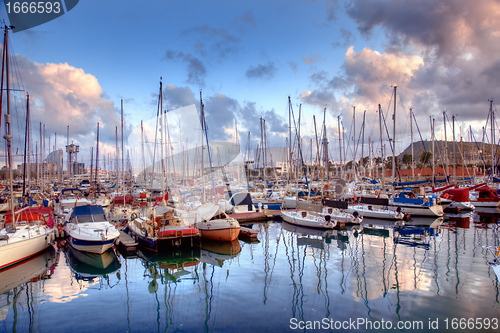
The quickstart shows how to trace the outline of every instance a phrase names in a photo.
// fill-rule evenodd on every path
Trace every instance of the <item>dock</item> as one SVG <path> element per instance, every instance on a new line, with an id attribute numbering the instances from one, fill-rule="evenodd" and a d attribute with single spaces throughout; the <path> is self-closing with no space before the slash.
<path id="1" fill-rule="evenodd" d="M 117 242 L 118 244 L 116 245 L 120 246 L 128 252 L 133 252 L 136 250 L 138 243 L 129 235 L 123 231 L 120 231 L 120 235 Z"/>
<path id="2" fill-rule="evenodd" d="M 252 238 L 257 238 L 259 232 L 260 231 L 249 228 L 241 226 L 240 227 L 240 235 L 245 237 Z"/>
<path id="3" fill-rule="evenodd" d="M 266 210 L 268 211 L 256 212 L 241 213 L 233 214 L 229 214 L 229 217 L 235 218 L 239 223 L 262 222 L 264 221 L 275 220 L 281 220 L 281 211 L 279 210 Z"/>

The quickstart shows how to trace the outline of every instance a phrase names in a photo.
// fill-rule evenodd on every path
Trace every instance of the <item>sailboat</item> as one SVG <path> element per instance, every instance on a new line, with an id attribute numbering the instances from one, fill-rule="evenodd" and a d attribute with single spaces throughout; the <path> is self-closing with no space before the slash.
<path id="1" fill-rule="evenodd" d="M 10 200 L 11 218 L 10 222 L 6 220 L 4 228 L 0 230 L 0 270 L 18 263 L 46 250 L 51 244 L 54 238 L 53 229 L 53 225 L 49 226 L 47 222 L 39 216 L 34 214 L 27 214 L 27 219 L 22 219 L 19 211 L 15 212 L 14 208 L 12 158 L 12 152 L 10 116 L 9 66 L 8 43 L 8 33 L 13 27 L 5 26 L 3 53 L 3 58 L 5 71 L 7 112 L 6 117 L 6 135 L 3 137 L 7 140 L 8 164 L 10 187 Z M 4 87 L 2 86 L 0 90 L 0 109 L 1 111 L 2 105 Z M 2 71 L 2 83 L 4 82 L 3 78 L 4 74 Z"/>

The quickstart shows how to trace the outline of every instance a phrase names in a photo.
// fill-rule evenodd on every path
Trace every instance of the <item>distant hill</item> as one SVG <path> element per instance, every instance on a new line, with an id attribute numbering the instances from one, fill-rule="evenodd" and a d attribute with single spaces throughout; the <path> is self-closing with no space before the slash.
<path id="1" fill-rule="evenodd" d="M 456 163 L 463 164 L 462 155 L 466 165 L 467 164 L 481 161 L 481 156 L 479 156 L 478 152 L 484 149 L 483 157 L 487 164 L 491 159 L 491 144 L 484 144 L 484 148 L 482 143 L 460 142 L 455 142 L 447 141 L 448 161 L 451 164 L 454 148 L 456 152 L 455 157 Z M 424 141 L 413 142 L 415 158 L 416 163 L 418 163 L 421 155 L 424 151 L 424 144 L 426 152 L 432 152 L 432 141 Z M 435 146 L 435 163 L 439 164 L 444 162 L 445 140 L 436 140 L 434 144 Z M 411 155 L 411 144 L 397 156 L 401 160 L 405 154 Z M 497 157 L 500 153 L 500 147 L 495 144 Z"/>

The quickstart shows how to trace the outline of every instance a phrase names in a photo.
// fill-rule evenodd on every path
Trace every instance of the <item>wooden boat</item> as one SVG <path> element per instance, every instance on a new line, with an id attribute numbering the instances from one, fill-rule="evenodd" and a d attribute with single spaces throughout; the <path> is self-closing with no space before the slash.
<path id="1" fill-rule="evenodd" d="M 200 230 L 201 237 L 219 241 L 233 241 L 237 239 L 240 232 L 240 226 L 238 221 L 234 218 L 228 217 L 221 207 L 215 204 L 209 203 L 205 203 L 196 209 L 196 220 L 195 227 Z"/>
<path id="2" fill-rule="evenodd" d="M 185 246 L 192 247 L 199 243 L 199 234 L 198 230 L 192 227 L 186 218 L 181 217 L 181 212 L 172 207 L 164 206 L 157 206 L 149 209 L 145 216 L 138 217 L 134 213 L 131 220 L 128 224 L 128 230 L 133 238 L 137 241 L 139 246 L 155 252 L 164 247 L 176 247 Z"/>

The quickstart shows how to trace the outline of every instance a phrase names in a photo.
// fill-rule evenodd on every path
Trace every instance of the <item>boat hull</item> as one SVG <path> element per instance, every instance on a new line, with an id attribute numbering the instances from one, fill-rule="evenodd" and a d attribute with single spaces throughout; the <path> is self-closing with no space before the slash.
<path id="1" fill-rule="evenodd" d="M 220 241 L 227 241 L 229 242 L 234 240 L 237 239 L 240 232 L 240 228 L 238 226 L 237 228 L 215 229 L 209 229 L 205 230 L 203 229 L 199 229 L 201 234 L 201 237 L 208 239 Z"/>
<path id="2" fill-rule="evenodd" d="M 115 238 L 102 241 L 94 241 L 82 239 L 75 238 L 68 234 L 68 240 L 71 246 L 75 249 L 79 251 L 88 252 L 97 254 L 101 254 L 105 252 L 113 246 Z"/>
<path id="3" fill-rule="evenodd" d="M 472 204 L 476 207 L 489 207 L 493 208 L 498 207 L 500 206 L 500 202 L 498 201 L 471 201 L 471 205 Z"/>
<path id="4" fill-rule="evenodd" d="M 304 218 L 300 213 L 302 212 L 292 211 L 282 211 L 281 215 L 283 220 L 289 223 L 300 226 L 312 228 L 326 229 L 330 229 L 336 227 L 336 221 L 331 221 L 327 222 L 322 218 L 318 216 L 312 216 L 308 214 Z"/>
<path id="5" fill-rule="evenodd" d="M 348 212 L 352 213 L 357 212 L 365 218 L 381 219 L 386 220 L 399 220 L 403 218 L 404 214 L 396 211 L 384 209 L 369 209 L 368 206 L 358 205 L 349 206 Z"/>
<path id="6" fill-rule="evenodd" d="M 412 205 L 398 204 L 394 204 L 390 206 L 395 208 L 399 207 L 401 208 L 401 212 L 412 215 L 417 216 L 425 216 L 436 217 L 443 216 L 444 214 L 443 208 L 441 205 L 425 206 Z"/>
<path id="7" fill-rule="evenodd" d="M 4 269 L 28 259 L 44 251 L 50 246 L 53 239 L 53 232 L 51 230 L 47 232 L 32 236 L 30 238 L 17 241 L 13 241 L 9 242 L 5 241 L 0 241 L 0 270 Z"/>

